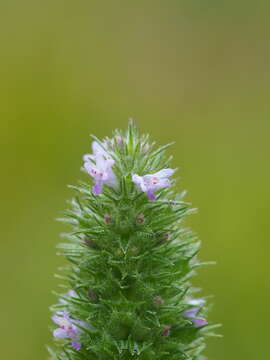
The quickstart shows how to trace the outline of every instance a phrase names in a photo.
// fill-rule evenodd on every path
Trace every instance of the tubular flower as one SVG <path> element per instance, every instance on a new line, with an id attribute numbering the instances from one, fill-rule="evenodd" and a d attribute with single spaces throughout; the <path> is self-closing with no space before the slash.
<path id="1" fill-rule="evenodd" d="M 159 171 L 159 172 L 152 174 L 147 174 L 143 176 L 138 176 L 140 175 L 134 174 L 132 175 L 132 179 L 133 181 L 141 191 L 145 192 L 149 200 L 153 201 L 156 200 L 155 190 L 156 191 L 163 188 L 169 187 L 172 184 L 168 178 L 174 174 L 175 170 L 168 168 L 169 169 L 164 169 Z"/>
<path id="2" fill-rule="evenodd" d="M 197 307 L 193 307 L 187 310 L 182 314 L 183 316 L 184 317 L 190 319 L 193 323 L 195 327 L 199 327 L 203 326 L 207 324 L 207 321 L 203 318 L 201 318 L 197 317 L 197 316 L 201 309 L 201 307 L 198 307 L 204 305 L 205 302 L 204 299 L 192 299 L 188 301 L 187 304 L 192 305 L 197 305 Z"/>
<path id="3" fill-rule="evenodd" d="M 200 308 L 195 307 L 190 309 L 189 309 L 184 312 L 183 315 L 186 318 L 192 318 L 196 317 L 198 313 L 200 310 Z"/>
<path id="4" fill-rule="evenodd" d="M 207 325 L 208 323 L 206 319 L 201 318 L 199 319 L 194 319 L 192 320 L 195 327 L 201 327 Z"/>
<path id="5" fill-rule="evenodd" d="M 112 187 L 117 187 L 117 180 L 112 168 L 114 164 L 114 160 L 110 156 L 98 143 L 94 141 L 92 145 L 93 154 L 87 154 L 83 156 L 84 162 L 84 167 L 90 176 L 94 177 L 95 183 L 92 189 L 93 194 L 97 195 L 101 194 L 103 187 L 104 183 Z"/>
<path id="6" fill-rule="evenodd" d="M 80 350 L 81 346 L 81 343 L 77 341 L 82 331 L 82 330 L 75 325 L 76 323 L 79 324 L 84 325 L 84 323 L 80 321 L 71 319 L 67 312 L 58 312 L 57 314 L 52 317 L 53 322 L 59 326 L 58 328 L 53 331 L 53 334 L 55 338 L 68 338 L 72 340 L 71 343 L 72 347 L 76 349 L 76 350 Z"/>

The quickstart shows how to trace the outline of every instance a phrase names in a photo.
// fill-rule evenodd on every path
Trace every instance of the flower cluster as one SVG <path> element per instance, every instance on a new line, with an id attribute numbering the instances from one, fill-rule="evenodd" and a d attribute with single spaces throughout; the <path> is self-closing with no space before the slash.
<path id="1" fill-rule="evenodd" d="M 94 141 L 92 145 L 93 154 L 87 154 L 83 156 L 84 162 L 84 167 L 89 175 L 93 176 L 95 183 L 92 189 L 93 194 L 97 195 L 101 194 L 103 188 L 103 184 L 116 188 L 118 184 L 117 179 L 112 169 L 114 162 L 112 158 L 106 150 L 106 144 L 101 145 Z M 141 176 L 137 174 L 132 174 L 132 180 L 139 190 L 147 194 L 148 199 L 152 201 L 156 200 L 156 196 L 155 192 L 160 189 L 165 188 L 170 186 L 172 184 L 168 178 L 172 176 L 175 170 L 168 168 L 159 171 L 153 174 L 148 174 Z"/>

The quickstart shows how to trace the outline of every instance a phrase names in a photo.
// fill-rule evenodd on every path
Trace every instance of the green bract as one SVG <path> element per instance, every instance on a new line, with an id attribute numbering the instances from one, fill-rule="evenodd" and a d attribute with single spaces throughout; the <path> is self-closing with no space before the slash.
<path id="1" fill-rule="evenodd" d="M 49 349 L 52 360 L 110 360 L 123 359 L 158 360 L 200 360 L 204 358 L 201 354 L 204 348 L 205 335 L 213 335 L 212 330 L 217 325 L 209 325 L 206 319 L 207 308 L 205 299 L 196 299 L 190 281 L 200 263 L 197 259 L 199 244 L 195 235 L 183 226 L 184 218 L 193 211 L 183 199 L 184 192 L 177 194 L 174 189 L 174 180 L 169 181 L 165 179 L 168 186 L 159 188 L 151 202 L 141 189 L 133 182 L 134 173 L 141 177 L 169 168 L 171 159 L 164 155 L 168 145 L 156 149 L 148 140 L 148 136 L 139 134 L 132 120 L 126 133 L 116 131 L 113 137 L 102 141 L 95 139 L 96 148 L 103 149 L 103 163 L 97 168 L 100 173 L 105 160 L 109 158 L 110 164 L 109 171 L 113 172 L 115 187 L 103 180 L 102 189 L 92 192 L 93 181 L 89 176 L 86 182 L 73 187 L 77 196 L 71 201 L 71 209 L 65 212 L 64 221 L 72 225 L 72 231 L 66 235 L 67 242 L 58 245 L 69 262 L 69 266 L 62 270 L 61 278 L 66 288 L 64 294 L 58 294 L 59 302 L 51 308 L 55 315 L 65 316 L 68 321 L 59 322 L 60 328 L 54 330 L 57 343 L 57 350 Z M 87 155 L 90 171 L 95 168 L 95 160 L 92 155 Z M 68 329 L 73 322 L 74 331 Z M 75 332 L 72 338 L 65 338 Z M 97 176 L 92 175 L 98 183 Z"/>

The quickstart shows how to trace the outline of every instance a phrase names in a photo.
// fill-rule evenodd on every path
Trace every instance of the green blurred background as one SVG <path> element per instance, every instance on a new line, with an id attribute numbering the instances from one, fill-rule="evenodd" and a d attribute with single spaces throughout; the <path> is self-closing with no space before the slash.
<path id="1" fill-rule="evenodd" d="M 57 288 L 58 280 L 52 276 L 63 260 L 55 255 L 55 246 L 63 226 L 53 220 L 66 208 L 65 201 L 73 195 L 65 185 L 74 183 L 84 175 L 80 172 L 83 154 L 89 151 L 89 134 L 94 133 L 101 137 L 109 135 L 114 127 L 125 128 L 129 117 L 137 119 L 141 131 L 151 133 L 153 138 L 162 144 L 173 141 L 178 143 L 170 150 L 174 155 L 174 166 L 179 166 L 182 178 L 178 189 L 189 189 L 187 198 L 201 211 L 189 221 L 203 241 L 201 256 L 202 260 L 217 260 L 217 265 L 202 269 L 194 283 L 204 288 L 203 294 L 214 294 L 215 307 L 210 317 L 214 321 L 223 323 L 224 338 L 209 341 L 207 352 L 209 359 L 221 360 L 236 359 L 251 360 L 268 358 L 269 300 L 269 207 L 270 197 L 269 140 L 270 122 L 269 84 L 270 78 L 269 16 L 270 6 L 266 1 L 179 0 L 131 1 L 6 0 L 0 3 L 0 61 L 1 215 L 1 345 L 2 359 L 13 360 L 27 360 L 48 359 L 44 344 L 51 343 L 49 306 L 56 300 L 50 291 Z"/>

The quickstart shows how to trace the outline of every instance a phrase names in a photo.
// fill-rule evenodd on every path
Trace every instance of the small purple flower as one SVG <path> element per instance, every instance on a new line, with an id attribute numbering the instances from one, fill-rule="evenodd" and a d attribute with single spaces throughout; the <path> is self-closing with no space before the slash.
<path id="1" fill-rule="evenodd" d="M 104 183 L 112 187 L 117 187 L 117 179 L 111 167 L 114 165 L 114 160 L 110 156 L 98 143 L 94 141 L 92 145 L 93 154 L 88 154 L 84 155 L 84 167 L 89 174 L 95 179 L 95 183 L 92 189 L 93 193 L 97 195 L 101 194 L 103 187 Z"/>
<path id="2" fill-rule="evenodd" d="M 204 326 L 208 324 L 207 320 L 206 320 L 202 318 L 200 319 L 193 319 L 192 321 L 195 327 L 200 327 Z"/>
<path id="3" fill-rule="evenodd" d="M 76 323 L 83 326 L 84 322 L 77 320 L 75 320 L 71 319 L 67 312 L 57 312 L 57 315 L 52 316 L 52 319 L 59 327 L 53 331 L 53 334 L 55 338 L 67 338 L 72 339 L 71 344 L 75 350 L 80 350 L 82 344 L 77 341 L 82 331 L 79 327 L 75 325 Z"/>
<path id="4" fill-rule="evenodd" d="M 183 317 L 188 318 L 195 318 L 200 310 L 200 308 L 199 308 L 193 307 L 195 308 L 191 308 L 187 310 L 183 313 Z"/>
<path id="5" fill-rule="evenodd" d="M 205 304 L 205 300 L 203 299 L 191 299 L 187 301 L 187 302 L 188 305 L 192 305 L 196 307 L 192 307 L 184 312 L 183 313 L 182 315 L 183 317 L 191 320 L 195 327 L 199 327 L 203 326 L 207 324 L 207 320 L 206 319 L 197 317 L 200 311 L 202 306 Z"/>
<path id="6" fill-rule="evenodd" d="M 164 169 L 158 172 L 153 174 L 149 174 L 142 176 L 136 175 L 138 174 L 133 174 L 132 177 L 133 182 L 136 184 L 141 191 L 145 192 L 149 200 L 153 201 L 157 198 L 154 192 L 160 189 L 168 187 L 172 184 L 168 178 L 168 177 L 172 176 L 175 170 L 168 168 L 169 169 Z"/>
<path id="7" fill-rule="evenodd" d="M 81 349 L 81 343 L 79 342 L 72 341 L 71 343 L 72 347 L 78 351 Z"/>

